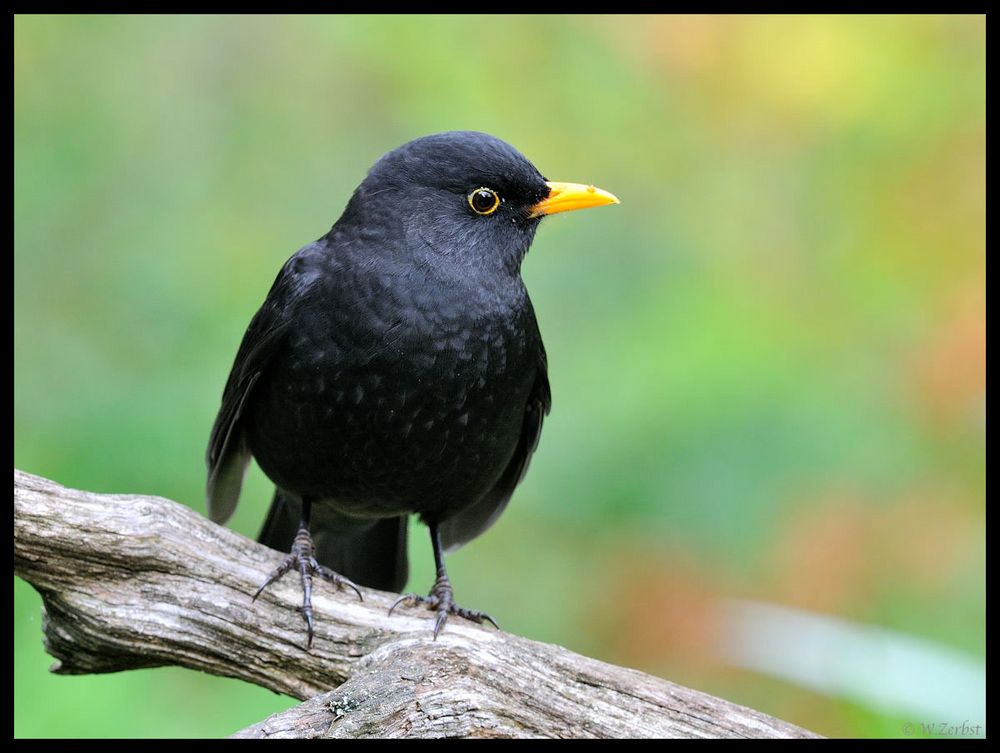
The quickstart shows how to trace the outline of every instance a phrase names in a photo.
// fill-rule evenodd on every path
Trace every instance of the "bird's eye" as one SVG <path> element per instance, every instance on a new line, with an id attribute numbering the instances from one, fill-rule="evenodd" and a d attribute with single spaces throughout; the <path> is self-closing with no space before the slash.
<path id="1" fill-rule="evenodd" d="M 469 194 L 468 199 L 469 205 L 477 214 L 484 215 L 489 215 L 496 211 L 500 203 L 500 199 L 497 193 L 490 188 L 481 187 Z"/>

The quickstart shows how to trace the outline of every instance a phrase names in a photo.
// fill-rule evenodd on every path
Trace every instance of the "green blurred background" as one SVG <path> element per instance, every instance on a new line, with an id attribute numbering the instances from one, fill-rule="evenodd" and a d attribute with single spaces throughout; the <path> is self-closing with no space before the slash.
<path id="1" fill-rule="evenodd" d="M 203 510 L 204 448 L 236 346 L 284 259 L 329 228 L 370 165 L 387 150 L 422 134 L 453 129 L 485 130 L 514 144 L 550 178 L 598 184 L 621 197 L 621 206 L 546 220 L 523 267 L 549 354 L 554 406 L 529 475 L 495 528 L 448 560 L 462 603 L 492 613 L 510 631 L 647 671 L 759 709 L 827 735 L 894 736 L 919 714 L 857 693 L 820 690 L 737 667 L 725 658 L 726 599 L 738 597 L 894 629 L 983 667 L 985 648 L 985 21 L 983 17 L 156 17 L 15 17 L 15 466 L 78 488 L 163 495 Z M 258 688 L 177 668 L 92 677 L 54 677 L 41 646 L 40 599 L 29 585 L 14 579 L 14 735 L 19 736 L 223 736 L 295 703 Z M 267 479 L 254 467 L 233 527 L 254 536 L 271 494 Z M 423 591 L 432 581 L 431 551 L 422 526 L 412 538 L 412 588 Z"/>

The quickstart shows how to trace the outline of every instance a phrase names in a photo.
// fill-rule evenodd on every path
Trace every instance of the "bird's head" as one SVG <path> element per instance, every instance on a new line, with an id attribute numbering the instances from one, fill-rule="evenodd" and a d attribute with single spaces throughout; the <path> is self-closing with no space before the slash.
<path id="1" fill-rule="evenodd" d="M 547 181 L 529 160 L 506 142 L 482 132 L 454 131 L 422 137 L 402 145 L 379 159 L 357 190 L 342 219 L 367 221 L 376 214 L 405 234 L 408 249 L 418 248 L 423 255 L 448 257 L 451 263 L 491 268 L 499 265 L 516 274 L 542 217 L 559 212 L 619 202 L 612 194 L 589 185 Z"/>

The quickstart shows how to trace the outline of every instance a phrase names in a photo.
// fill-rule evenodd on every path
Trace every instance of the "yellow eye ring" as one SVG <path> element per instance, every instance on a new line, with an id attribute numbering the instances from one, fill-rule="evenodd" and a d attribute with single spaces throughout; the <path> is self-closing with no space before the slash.
<path id="1" fill-rule="evenodd" d="M 491 189 L 484 187 L 480 187 L 470 193 L 468 197 L 468 202 L 473 211 L 480 215 L 489 215 L 496 211 L 500 203 L 500 199 L 497 193 Z"/>

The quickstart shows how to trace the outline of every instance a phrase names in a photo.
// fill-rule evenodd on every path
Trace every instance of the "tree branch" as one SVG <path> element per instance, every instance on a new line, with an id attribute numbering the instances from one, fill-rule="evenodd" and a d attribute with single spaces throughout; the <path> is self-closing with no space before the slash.
<path id="1" fill-rule="evenodd" d="M 317 630 L 312 650 L 306 650 L 298 581 L 291 574 L 252 603 L 250 597 L 282 556 L 169 500 L 149 496 L 100 494 L 64 488 L 52 481 L 14 470 L 15 573 L 31 583 L 43 597 L 45 649 L 59 660 L 52 671 L 69 674 L 110 672 L 133 668 L 178 665 L 248 681 L 308 702 L 236 733 L 241 737 L 810 737 L 811 733 L 758 712 L 631 670 L 596 661 L 562 649 L 452 618 L 436 642 L 431 640 L 431 622 L 424 611 L 401 608 L 389 619 L 390 595 L 365 589 L 365 602 L 319 583 L 313 597 Z"/>

